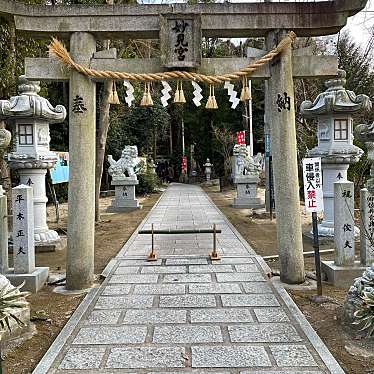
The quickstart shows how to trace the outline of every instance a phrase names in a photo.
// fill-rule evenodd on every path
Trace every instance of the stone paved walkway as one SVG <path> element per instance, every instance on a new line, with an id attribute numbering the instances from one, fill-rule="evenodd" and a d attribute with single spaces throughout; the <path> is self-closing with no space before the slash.
<path id="1" fill-rule="evenodd" d="M 212 264 L 207 255 L 212 246 L 212 234 L 192 235 L 156 235 L 156 242 L 161 259 L 154 263 L 145 263 L 144 258 L 150 247 L 150 236 L 135 233 L 111 264 L 112 268 L 109 275 L 99 289 L 92 289 L 33 373 L 181 373 L 299 374 L 344 373 L 284 290 L 275 288 L 266 276 L 267 267 L 225 218 L 199 187 L 175 184 L 168 189 L 140 227 L 149 228 L 151 223 L 160 228 L 210 227 L 214 222 L 223 231 L 218 236 L 218 249 L 224 258 L 218 263 Z"/>

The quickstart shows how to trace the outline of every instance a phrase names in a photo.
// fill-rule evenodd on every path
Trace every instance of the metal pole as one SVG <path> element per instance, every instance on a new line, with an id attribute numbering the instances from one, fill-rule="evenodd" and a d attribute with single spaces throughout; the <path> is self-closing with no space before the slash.
<path id="1" fill-rule="evenodd" d="M 216 229 L 216 224 L 213 224 L 213 250 L 210 254 L 210 257 L 212 261 L 215 260 L 219 260 L 221 259 L 217 252 L 216 237 L 217 230 Z"/>
<path id="2" fill-rule="evenodd" d="M 156 261 L 157 259 L 157 257 L 154 250 L 154 225 L 152 222 L 151 227 L 151 251 L 147 257 L 147 261 Z"/>
<path id="3" fill-rule="evenodd" d="M 272 174 L 272 156 L 269 156 L 269 160 L 268 164 L 269 168 L 269 196 L 270 204 L 269 206 L 270 218 L 271 222 L 273 218 L 273 197 Z"/>
<path id="4" fill-rule="evenodd" d="M 184 158 L 185 154 L 185 146 L 184 131 L 184 121 L 182 118 L 182 155 Z"/>
<path id="5" fill-rule="evenodd" d="M 315 254 L 315 266 L 316 270 L 317 286 L 317 292 L 318 296 L 322 296 L 322 281 L 321 277 L 320 256 L 319 246 L 318 227 L 317 212 L 312 212 L 312 216 L 313 236 L 313 246 Z"/>
<path id="6" fill-rule="evenodd" d="M 252 110 L 252 89 L 251 80 L 248 81 L 248 82 L 250 98 L 248 102 L 249 112 L 249 139 L 250 151 L 250 155 L 253 156 L 254 154 L 254 150 L 253 133 L 253 129 Z"/>

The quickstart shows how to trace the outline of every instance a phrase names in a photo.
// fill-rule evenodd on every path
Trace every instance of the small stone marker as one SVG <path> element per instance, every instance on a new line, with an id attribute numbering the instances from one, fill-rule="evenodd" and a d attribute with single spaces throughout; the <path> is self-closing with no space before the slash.
<path id="1" fill-rule="evenodd" d="M 335 244 L 335 265 L 340 266 L 353 266 L 355 257 L 354 225 L 354 182 L 344 181 L 334 183 L 334 220 L 335 226 L 334 230 L 335 234 L 334 236 Z"/>
<path id="2" fill-rule="evenodd" d="M 7 212 L 7 198 L 5 194 L 4 196 L 4 191 L 2 185 L 0 185 L 0 273 L 5 274 L 8 270 L 8 233 Z"/>
<path id="3" fill-rule="evenodd" d="M 369 193 L 368 189 L 365 188 L 360 190 L 360 212 L 361 216 L 360 239 L 360 253 L 361 265 L 368 266 L 374 263 L 374 248 L 373 244 L 374 236 L 374 196 Z"/>
<path id="4" fill-rule="evenodd" d="M 32 188 L 23 184 L 12 189 L 13 215 L 13 247 L 14 269 L 14 273 L 19 274 L 31 274 L 35 269 L 34 235 L 33 199 Z"/>

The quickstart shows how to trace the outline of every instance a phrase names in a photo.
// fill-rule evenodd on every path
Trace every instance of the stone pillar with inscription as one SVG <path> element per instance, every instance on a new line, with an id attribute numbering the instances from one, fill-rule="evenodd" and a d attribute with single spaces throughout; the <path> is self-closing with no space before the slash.
<path id="1" fill-rule="evenodd" d="M 304 283 L 304 265 L 299 192 L 295 116 L 294 99 L 295 99 L 292 66 L 292 50 L 290 46 L 269 64 L 271 77 L 268 81 L 268 98 L 266 110 L 266 115 L 270 123 L 272 140 L 271 147 L 273 156 L 273 169 L 275 200 L 277 215 L 276 223 L 277 227 L 277 245 L 280 261 L 280 275 L 281 281 L 290 284 Z M 269 50 L 288 34 L 284 29 L 278 32 L 273 31 L 268 34 L 266 41 L 266 45 Z"/>
<path id="2" fill-rule="evenodd" d="M 353 144 L 353 114 L 362 111 L 371 109 L 371 104 L 370 99 L 365 95 L 356 95 L 351 91 L 345 90 L 346 76 L 345 71 L 339 69 L 337 78 L 331 79 L 326 82 L 326 91 L 318 95 L 314 102 L 309 101 L 305 101 L 301 104 L 300 111 L 304 118 L 316 118 L 318 121 L 318 145 L 308 152 L 308 157 L 321 157 L 322 162 L 323 180 L 324 208 L 324 217 L 322 223 L 318 226 L 319 235 L 323 237 L 333 239 L 334 235 L 334 182 L 347 180 L 347 172 L 349 165 L 355 163 L 359 160 L 363 153 L 361 149 Z"/>
<path id="3" fill-rule="evenodd" d="M 48 277 L 48 267 L 35 268 L 35 252 L 34 229 L 33 190 L 31 186 L 21 185 L 12 189 L 13 225 L 13 259 L 14 269 L 6 274 L 7 277 L 15 286 L 25 282 L 24 289 L 32 292 L 36 292 L 42 288 Z"/>
<path id="4" fill-rule="evenodd" d="M 371 164 L 370 173 L 370 177 L 366 183 L 366 188 L 360 190 L 360 221 L 361 225 L 360 236 L 360 255 L 361 265 L 366 266 L 371 266 L 374 262 L 374 123 L 370 124 L 363 124 L 357 125 L 354 132 L 356 137 L 359 141 L 364 142 L 367 149 L 367 161 Z"/>
<path id="5" fill-rule="evenodd" d="M 344 288 L 349 288 L 353 280 L 361 274 L 365 268 L 360 265 L 360 261 L 355 261 L 354 202 L 354 183 L 347 181 L 334 182 L 334 227 L 335 257 L 334 261 L 322 261 L 321 269 L 326 275 L 328 281 L 337 287 Z"/>
<path id="6" fill-rule="evenodd" d="M 66 288 L 70 290 L 82 290 L 91 286 L 94 278 L 94 228 L 95 216 L 94 212 L 95 202 L 95 163 L 96 129 L 96 83 L 87 77 L 71 69 L 70 75 L 69 94 L 69 158 L 70 162 L 69 175 L 69 189 L 68 200 L 69 204 L 68 217 L 68 235 Z M 76 62 L 89 67 L 93 54 L 96 50 L 96 41 L 94 35 L 83 32 L 74 32 L 70 38 L 70 53 Z"/>
<path id="7" fill-rule="evenodd" d="M 11 124 L 15 137 L 16 149 L 6 155 L 9 167 L 17 171 L 20 177 L 20 184 L 28 185 L 33 188 L 34 232 L 35 245 L 42 250 L 54 250 L 60 247 L 61 243 L 60 238 L 56 231 L 49 229 L 47 222 L 46 204 L 48 200 L 46 196 L 45 181 L 47 170 L 53 168 L 57 160 L 57 156 L 55 152 L 50 151 L 49 145 L 50 141 L 49 124 L 63 122 L 66 116 L 66 109 L 61 105 L 53 107 L 47 99 L 38 95 L 40 88 L 39 82 L 31 82 L 21 75 L 18 88 L 19 95 L 0 101 L 0 119 L 7 119 Z"/>
<path id="8" fill-rule="evenodd" d="M 374 195 L 369 192 L 367 188 L 363 188 L 360 192 L 360 261 L 362 266 L 371 266 L 374 262 Z"/>
<path id="9" fill-rule="evenodd" d="M 0 273 L 5 274 L 8 270 L 8 223 L 7 202 L 7 197 L 4 193 L 2 185 L 0 185 Z"/>
<path id="10" fill-rule="evenodd" d="M 334 182 L 334 219 L 336 235 L 334 236 L 335 246 L 335 266 L 353 266 L 355 257 L 354 223 L 354 186 L 353 182 L 346 181 Z"/>

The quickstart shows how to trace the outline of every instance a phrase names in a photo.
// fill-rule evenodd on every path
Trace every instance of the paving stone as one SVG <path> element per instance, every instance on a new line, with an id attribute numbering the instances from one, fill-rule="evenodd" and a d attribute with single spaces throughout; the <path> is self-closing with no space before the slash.
<path id="1" fill-rule="evenodd" d="M 235 294 L 242 293 L 241 289 L 239 285 L 234 283 L 221 283 L 223 284 L 215 283 L 211 283 L 207 284 L 190 284 L 189 287 L 189 293 L 192 294 L 225 294 L 223 293 L 231 294 Z"/>
<path id="2" fill-rule="evenodd" d="M 211 282 L 211 275 L 209 274 L 177 274 L 173 275 L 165 275 L 162 281 L 164 283 L 206 283 Z"/>
<path id="3" fill-rule="evenodd" d="M 189 272 L 192 273 L 213 273 L 230 272 L 230 273 L 234 271 L 231 265 L 192 265 L 190 266 L 189 267 Z"/>
<path id="4" fill-rule="evenodd" d="M 105 348 L 70 348 L 65 355 L 60 365 L 59 364 L 59 369 L 73 370 L 94 369 L 98 369 L 103 358 L 105 353 Z"/>
<path id="5" fill-rule="evenodd" d="M 189 295 L 167 296 L 160 296 L 160 307 L 168 307 L 166 308 L 173 307 L 177 308 L 196 307 L 212 307 L 216 306 L 216 301 L 214 295 L 193 295 L 187 294 Z"/>
<path id="6" fill-rule="evenodd" d="M 295 370 L 280 371 L 276 370 L 277 371 L 266 371 L 240 371 L 240 374 L 325 374 L 320 371 L 313 371 L 300 369 L 300 370 L 293 371 Z"/>
<path id="7" fill-rule="evenodd" d="M 308 350 L 304 345 L 270 345 L 270 349 L 273 356 L 278 366 L 318 366 L 315 361 L 313 357 Z"/>
<path id="8" fill-rule="evenodd" d="M 136 284 L 143 283 L 141 284 L 148 283 L 157 283 L 158 279 L 158 275 L 156 274 L 124 274 L 122 275 L 114 275 L 110 277 L 109 283 L 123 283 Z"/>
<path id="9" fill-rule="evenodd" d="M 152 274 L 156 273 L 173 274 L 177 274 L 186 273 L 186 267 L 184 266 L 157 266 L 155 267 L 144 267 L 141 271 L 142 274 Z"/>
<path id="10" fill-rule="evenodd" d="M 234 308 L 225 308 L 219 309 L 208 308 L 204 309 L 195 309 L 191 310 L 191 323 L 203 323 L 207 322 L 218 323 L 234 323 L 249 322 L 253 322 L 253 319 L 249 310 L 250 309 Z"/>
<path id="11" fill-rule="evenodd" d="M 254 312 L 259 322 L 289 322 L 289 319 L 287 315 L 284 311 L 279 308 L 260 308 L 258 309 L 254 309 Z"/>
<path id="12" fill-rule="evenodd" d="M 126 324 L 146 324 L 169 323 L 187 323 L 187 312 L 184 310 L 160 309 L 149 309 L 147 310 L 128 310 L 125 315 L 123 323 Z"/>
<path id="13" fill-rule="evenodd" d="M 247 367 L 264 367 L 271 366 L 271 362 L 263 346 L 239 345 L 234 346 L 192 346 L 192 368 L 211 368 L 230 367 L 234 368 Z"/>
<path id="14" fill-rule="evenodd" d="M 153 304 L 153 296 L 149 295 L 130 295 L 128 296 L 107 296 L 109 297 L 103 296 L 99 297 L 95 305 L 95 309 L 114 309 L 137 308 L 151 308 Z"/>
<path id="15" fill-rule="evenodd" d="M 131 285 L 129 284 L 121 284 L 119 285 L 111 285 L 105 286 L 101 294 L 102 295 L 122 295 L 129 294 L 129 293 L 131 289 Z"/>
<path id="16" fill-rule="evenodd" d="M 243 282 L 260 281 L 264 281 L 265 283 L 266 279 L 265 276 L 261 273 L 218 273 L 217 275 L 216 273 L 217 281 L 220 282 Z"/>
<path id="17" fill-rule="evenodd" d="M 136 347 L 132 348 L 111 348 L 105 367 L 108 368 L 130 369 L 143 368 L 183 368 L 185 365 L 185 361 L 183 358 L 185 351 L 183 347 Z"/>
<path id="18" fill-rule="evenodd" d="M 257 266 L 256 264 L 244 264 L 240 265 L 234 265 L 235 269 L 237 272 L 250 273 L 255 272 L 259 272 L 260 270 Z"/>
<path id="19" fill-rule="evenodd" d="M 262 282 L 252 282 L 248 283 L 243 283 L 243 286 L 246 293 L 251 293 L 249 294 L 256 293 L 273 293 L 273 291 L 271 287 L 268 283 Z"/>
<path id="20" fill-rule="evenodd" d="M 146 374 L 231 374 L 230 372 L 222 371 L 212 371 L 190 370 L 180 370 L 182 371 L 177 371 L 159 372 L 149 372 Z M 265 374 L 267 374 L 266 372 Z"/>
<path id="21" fill-rule="evenodd" d="M 138 273 L 139 269 L 139 267 L 137 266 L 126 266 L 124 267 L 118 267 L 114 272 L 114 274 L 133 274 Z"/>
<path id="22" fill-rule="evenodd" d="M 147 330 L 146 326 L 121 326 L 109 326 L 87 327 L 83 327 L 78 333 L 72 344 L 101 344 L 99 345 L 108 344 L 129 344 L 144 343 Z"/>
<path id="23" fill-rule="evenodd" d="M 254 263 L 253 259 L 248 257 L 222 257 L 220 261 L 221 264 L 250 264 Z"/>
<path id="24" fill-rule="evenodd" d="M 155 294 L 153 295 L 162 294 L 185 294 L 186 288 L 186 286 L 182 284 L 152 284 L 148 285 L 135 285 L 134 292 L 132 293 L 137 294 Z"/>
<path id="25" fill-rule="evenodd" d="M 220 326 L 197 326 L 185 325 L 183 326 L 156 326 L 154 330 L 153 339 L 153 343 L 179 343 L 183 344 L 198 343 L 216 343 L 223 342 Z"/>
<path id="26" fill-rule="evenodd" d="M 166 265 L 206 265 L 208 264 L 207 259 L 203 258 L 173 258 L 171 259 L 166 259 Z"/>
<path id="27" fill-rule="evenodd" d="M 275 296 L 271 294 L 258 294 L 252 295 L 242 294 L 240 295 L 221 295 L 222 303 L 224 307 L 247 306 L 280 306 Z"/>
<path id="28" fill-rule="evenodd" d="M 106 310 L 94 310 L 89 314 L 88 318 L 85 322 L 87 323 L 85 324 L 116 324 L 118 321 L 121 314 L 121 311 Z"/>
<path id="29" fill-rule="evenodd" d="M 261 324 L 254 324 L 242 326 L 228 326 L 229 335 L 232 342 L 242 342 L 246 343 L 263 342 L 267 343 L 268 342 L 274 343 L 275 342 L 298 342 L 303 341 L 295 329 L 291 324 L 283 323 L 277 323 L 265 324 L 259 323 Z"/>

